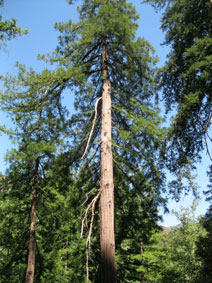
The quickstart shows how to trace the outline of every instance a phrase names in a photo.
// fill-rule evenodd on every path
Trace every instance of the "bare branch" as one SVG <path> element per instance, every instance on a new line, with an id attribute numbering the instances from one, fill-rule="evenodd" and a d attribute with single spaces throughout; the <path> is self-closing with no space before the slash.
<path id="1" fill-rule="evenodd" d="M 87 239 L 86 244 L 90 251 L 90 245 L 91 241 L 90 240 L 92 233 L 93 223 L 95 212 L 95 205 L 100 195 L 100 192 L 99 192 L 92 201 L 91 204 L 92 202 L 92 214 L 90 224 L 89 233 Z"/>
<path id="2" fill-rule="evenodd" d="M 84 223 L 87 219 L 88 213 L 90 208 L 92 209 L 92 213 L 89 227 L 89 231 L 86 242 L 86 279 L 87 283 L 89 282 L 89 262 L 90 252 L 91 238 L 93 226 L 93 224 L 95 213 L 95 206 L 98 199 L 100 195 L 100 192 L 98 192 L 98 193 L 92 200 L 86 209 L 82 222 L 81 230 L 81 234 L 80 237 L 82 238 L 83 235 Z"/>
<path id="3" fill-rule="evenodd" d="M 88 200 L 89 195 L 95 190 L 95 188 L 93 189 L 87 193 L 86 194 L 86 200 L 82 203 L 81 207 L 82 205 L 83 207 Z"/>
<path id="4" fill-rule="evenodd" d="M 91 206 L 92 206 L 92 201 L 88 206 L 85 212 L 83 219 L 82 218 L 81 231 L 80 238 L 84 237 L 83 236 L 84 228 L 84 223 L 87 218 L 88 212 Z"/>
<path id="5" fill-rule="evenodd" d="M 96 196 L 97 197 L 94 197 L 86 209 L 82 222 L 81 229 L 81 233 L 80 238 L 81 238 L 83 237 L 84 223 L 87 218 L 88 212 L 91 207 L 92 207 L 92 214 L 93 212 L 93 207 L 95 207 L 95 204 L 100 194 L 99 192 Z M 89 232 L 90 234 L 90 229 Z M 92 218 L 91 219 L 92 221 Z M 93 225 L 93 222 L 92 223 Z"/>
<path id="6" fill-rule="evenodd" d="M 97 110 L 98 102 L 102 99 L 100 98 L 102 97 L 98 98 L 95 104 L 95 114 L 91 130 L 88 140 L 84 153 L 81 159 L 84 159 L 85 156 L 90 142 L 94 129 L 96 119 L 97 115 Z"/>

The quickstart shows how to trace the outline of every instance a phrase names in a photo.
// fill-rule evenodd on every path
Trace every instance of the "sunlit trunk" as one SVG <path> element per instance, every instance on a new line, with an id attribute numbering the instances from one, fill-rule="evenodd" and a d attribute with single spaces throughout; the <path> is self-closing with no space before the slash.
<path id="1" fill-rule="evenodd" d="M 111 87 L 109 75 L 109 61 L 107 51 L 107 42 L 104 38 L 103 43 L 102 60 L 102 113 L 101 136 L 101 172 L 100 193 L 101 191 L 100 200 L 100 225 L 101 259 L 101 283 L 112 283 L 116 282 L 115 250 L 114 223 L 114 194 L 113 171 L 112 139 L 112 128 L 111 105 Z"/>

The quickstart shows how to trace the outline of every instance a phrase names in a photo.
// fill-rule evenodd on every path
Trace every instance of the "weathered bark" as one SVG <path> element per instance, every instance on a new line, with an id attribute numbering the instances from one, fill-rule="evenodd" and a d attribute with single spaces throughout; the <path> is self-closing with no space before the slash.
<path id="1" fill-rule="evenodd" d="M 116 282 L 115 250 L 114 223 L 114 191 L 113 174 L 113 170 L 112 139 L 112 128 L 111 105 L 111 87 L 109 75 L 109 61 L 107 51 L 107 42 L 105 38 L 102 43 L 103 48 L 102 55 L 102 113 L 101 136 L 101 167 L 100 196 L 100 236 L 101 258 L 101 283 L 112 283 Z"/>
<path id="2" fill-rule="evenodd" d="M 35 261 L 36 240 L 35 234 L 36 218 L 36 209 L 37 193 L 38 175 L 39 159 L 36 160 L 35 169 L 34 182 L 33 186 L 32 201 L 31 214 L 30 231 L 30 235 L 28 251 L 28 261 L 26 273 L 26 283 L 33 283 L 34 279 Z"/>

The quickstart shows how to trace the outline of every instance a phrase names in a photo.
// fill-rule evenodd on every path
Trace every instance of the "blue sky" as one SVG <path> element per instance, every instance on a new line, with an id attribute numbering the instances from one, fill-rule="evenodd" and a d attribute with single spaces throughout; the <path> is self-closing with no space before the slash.
<path id="1" fill-rule="evenodd" d="M 66 21 L 70 19 L 77 21 L 76 5 L 70 5 L 64 0 L 5 0 L 5 6 L 1 8 L 0 13 L 4 19 L 14 18 L 18 20 L 18 25 L 25 29 L 29 30 L 28 34 L 11 41 L 7 45 L 5 50 L 0 50 L 0 74 L 4 74 L 7 72 L 14 75 L 16 72 L 14 65 L 17 60 L 21 63 L 38 71 L 42 70 L 44 63 L 36 59 L 38 54 L 45 54 L 53 51 L 57 44 L 57 37 L 58 33 L 54 30 L 54 26 L 55 22 Z M 138 35 L 146 38 L 156 50 L 156 53 L 160 60 L 159 64 L 162 65 L 165 61 L 166 55 L 169 49 L 165 46 L 160 46 L 164 39 L 164 35 L 160 29 L 160 13 L 156 13 L 150 5 L 141 5 L 139 0 L 134 0 L 133 3 L 136 7 L 137 11 L 140 15 L 139 23 Z M 202 164 L 198 166 L 198 183 L 200 187 L 200 191 L 205 190 L 207 185 L 208 179 L 205 173 L 209 163 L 208 157 L 204 156 Z M 5 168 L 4 155 L 12 146 L 10 142 L 6 136 L 2 135 L 0 138 L 1 149 L 0 150 L 0 171 L 4 172 Z M 189 206 L 192 202 L 192 198 L 191 195 L 182 199 L 180 203 L 170 202 L 169 208 L 179 210 L 181 206 Z M 178 220 L 172 215 L 165 215 L 163 225 L 168 226 L 176 225 Z M 197 210 L 197 214 L 204 214 L 209 203 L 204 202 L 204 195 Z M 1 124 L 11 125 L 6 116 L 0 112 L 0 118 Z M 72 109 L 72 101 L 70 100 L 69 109 Z"/>

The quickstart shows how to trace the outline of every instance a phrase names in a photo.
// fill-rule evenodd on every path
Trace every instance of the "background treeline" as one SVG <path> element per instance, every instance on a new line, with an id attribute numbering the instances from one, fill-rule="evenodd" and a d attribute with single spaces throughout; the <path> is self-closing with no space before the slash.
<path id="1" fill-rule="evenodd" d="M 158 211 L 161 206 L 165 211 L 168 197 L 179 199 L 182 192 L 190 190 L 196 191 L 192 171 L 205 148 L 210 156 L 212 105 L 211 85 L 212 69 L 212 4 L 210 0 L 147 1 L 157 9 L 163 9 L 162 28 L 166 35 L 165 43 L 171 47 L 165 66 L 157 70 L 153 49 L 147 41 L 136 34 L 138 14 L 132 4 L 124 0 L 85 0 L 80 2 L 78 22 L 56 23 L 55 28 L 59 31 L 58 44 L 53 53 L 39 57 L 53 66 L 38 73 L 17 63 L 18 74 L 1 76 L 3 84 L 0 97 L 1 109 L 11 117 L 14 129 L 0 128 L 16 143 L 16 147 L 6 155 L 10 167 L 0 178 L 0 282 L 123 282 L 212 282 L 212 267 L 211 244 L 212 231 L 211 208 L 202 219 L 197 219 L 186 211 L 178 215 L 181 225 L 172 229 L 167 235 L 163 233 L 157 223 L 161 218 Z M 103 183 L 102 160 L 104 129 L 102 125 L 104 118 L 104 94 L 106 88 L 111 101 L 111 110 L 112 140 L 106 140 L 106 153 L 112 145 L 112 184 L 106 183 L 105 189 L 111 185 L 113 197 L 109 201 L 109 215 L 114 221 L 115 246 L 109 251 L 110 260 L 103 254 L 102 243 L 104 236 L 103 217 L 99 218 L 98 205 L 101 213 L 104 209 L 101 195 Z M 4 21 L 0 17 L 0 38 L 2 42 L 27 32 L 17 27 L 15 20 Z M 74 98 L 75 112 L 70 115 L 62 102 L 63 93 L 68 90 Z M 163 127 L 164 118 L 160 116 L 160 107 L 165 107 L 167 113 L 174 111 L 174 117 L 167 128 Z M 167 183 L 166 176 L 167 171 L 172 172 L 173 180 Z M 110 280 L 101 275 L 107 270 L 112 273 Z M 207 197 L 211 201 L 211 186 L 209 182 Z M 212 165 L 208 173 L 211 182 Z M 115 250 L 115 264 L 112 254 Z M 115 207 L 113 216 L 113 198 Z"/>

